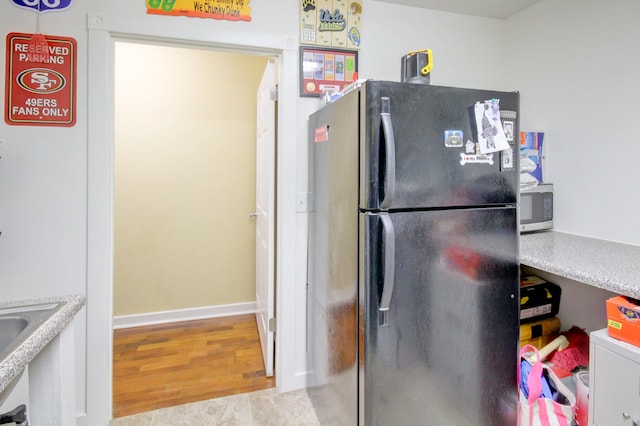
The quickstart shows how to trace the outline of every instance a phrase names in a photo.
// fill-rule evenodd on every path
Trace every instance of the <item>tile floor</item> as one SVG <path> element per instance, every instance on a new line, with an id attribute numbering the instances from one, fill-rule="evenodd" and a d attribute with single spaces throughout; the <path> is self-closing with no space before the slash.
<path id="1" fill-rule="evenodd" d="M 278 393 L 276 388 L 266 390 L 230 396 L 176 406 L 114 419 L 110 422 L 110 426 L 207 426 L 211 425 L 240 426 L 318 426 L 320 425 L 305 389 L 286 393 Z"/>

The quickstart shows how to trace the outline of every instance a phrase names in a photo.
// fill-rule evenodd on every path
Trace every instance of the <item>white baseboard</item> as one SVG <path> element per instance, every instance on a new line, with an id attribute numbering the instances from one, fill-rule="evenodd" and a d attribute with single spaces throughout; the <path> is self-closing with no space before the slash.
<path id="1" fill-rule="evenodd" d="M 177 310 L 156 312 L 118 316 L 113 318 L 113 328 L 118 329 L 160 324 L 165 323 L 194 320 L 237 315 L 256 313 L 256 302 L 241 303 L 192 308 Z"/>
<path id="2" fill-rule="evenodd" d="M 88 425 L 87 421 L 87 417 L 86 413 L 82 413 L 84 414 L 80 414 L 76 415 L 76 422 L 75 426 L 86 426 Z"/>

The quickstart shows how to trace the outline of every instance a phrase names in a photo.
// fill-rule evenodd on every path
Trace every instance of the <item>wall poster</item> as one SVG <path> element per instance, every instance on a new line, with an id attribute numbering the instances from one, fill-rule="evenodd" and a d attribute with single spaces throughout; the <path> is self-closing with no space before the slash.
<path id="1" fill-rule="evenodd" d="M 152 14 L 206 18 L 234 21 L 251 21 L 251 9 L 249 5 L 250 0 L 146 0 L 147 13 Z"/>
<path id="2" fill-rule="evenodd" d="M 303 44 L 342 49 L 359 49 L 361 44 L 362 6 L 362 0 L 300 0 L 300 43 Z"/>
<path id="3" fill-rule="evenodd" d="M 301 82 L 300 93 L 301 96 L 318 96 L 325 91 L 330 93 L 342 90 L 344 86 L 354 81 L 357 75 L 357 51 L 351 51 L 335 49 L 329 49 L 306 46 L 300 46 L 300 64 L 301 62 L 300 77 Z"/>
<path id="4" fill-rule="evenodd" d="M 45 35 L 48 46 L 49 56 L 45 62 L 40 61 L 38 55 L 28 43 L 33 34 L 19 33 L 8 33 L 6 47 L 5 122 L 10 125 L 53 126 L 71 127 L 76 123 L 76 93 L 77 43 L 75 39 L 61 36 Z"/>

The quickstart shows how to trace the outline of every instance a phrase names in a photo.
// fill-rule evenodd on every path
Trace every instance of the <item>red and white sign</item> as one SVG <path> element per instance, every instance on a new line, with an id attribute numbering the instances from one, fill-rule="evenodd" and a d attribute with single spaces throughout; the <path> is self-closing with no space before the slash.
<path id="1" fill-rule="evenodd" d="M 317 143 L 327 142 L 328 140 L 328 126 L 319 126 L 321 127 L 316 127 L 314 133 L 314 142 Z"/>
<path id="2" fill-rule="evenodd" d="M 77 44 L 75 39 L 66 37 L 46 35 L 49 53 L 47 62 L 36 62 L 39 52 L 27 45 L 32 34 L 18 33 L 9 33 L 7 37 L 6 54 L 5 119 L 6 123 L 12 125 L 53 126 L 72 127 L 76 121 L 76 90 Z"/>

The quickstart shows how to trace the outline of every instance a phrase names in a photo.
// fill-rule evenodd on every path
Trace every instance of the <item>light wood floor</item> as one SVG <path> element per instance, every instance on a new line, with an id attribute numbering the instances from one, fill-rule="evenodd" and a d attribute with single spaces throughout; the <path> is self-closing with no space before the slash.
<path id="1" fill-rule="evenodd" d="M 114 331 L 113 400 L 113 418 L 198 401 L 270 388 L 275 386 L 274 377 L 266 378 L 255 317 L 253 314 L 124 329 Z"/>

